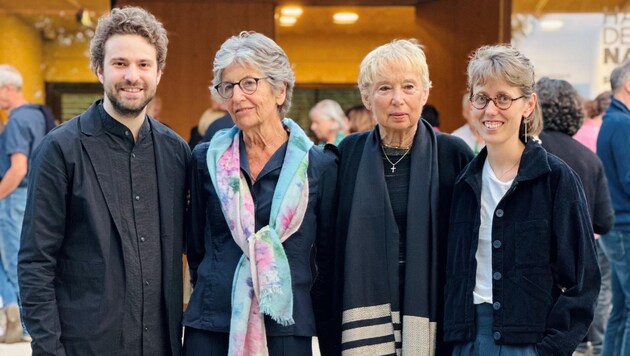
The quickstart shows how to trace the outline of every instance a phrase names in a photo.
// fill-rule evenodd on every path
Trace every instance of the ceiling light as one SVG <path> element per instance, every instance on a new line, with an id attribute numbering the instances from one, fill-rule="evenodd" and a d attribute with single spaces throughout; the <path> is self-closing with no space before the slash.
<path id="1" fill-rule="evenodd" d="M 333 22 L 337 24 L 352 24 L 356 22 L 360 16 L 356 13 L 350 12 L 338 12 L 333 15 Z"/>
<path id="2" fill-rule="evenodd" d="M 297 21 L 296 17 L 286 16 L 280 16 L 278 20 L 280 25 L 281 26 L 285 27 L 289 27 L 295 25 L 296 21 Z"/>
<path id="3" fill-rule="evenodd" d="M 550 32 L 552 31 L 556 31 L 563 27 L 564 23 L 560 20 L 544 20 L 540 21 L 540 27 L 542 31 Z"/>
<path id="4" fill-rule="evenodd" d="M 298 17 L 303 13 L 303 9 L 301 7 L 297 6 L 290 6 L 286 7 L 283 7 L 280 11 L 280 13 L 284 16 Z"/>

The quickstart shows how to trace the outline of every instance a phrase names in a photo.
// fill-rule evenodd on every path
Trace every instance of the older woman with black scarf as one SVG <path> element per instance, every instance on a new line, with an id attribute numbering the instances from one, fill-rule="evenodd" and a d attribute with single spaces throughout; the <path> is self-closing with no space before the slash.
<path id="1" fill-rule="evenodd" d="M 452 136 L 434 133 L 429 124 L 420 118 L 422 107 L 426 103 L 431 85 L 426 58 L 421 46 L 414 40 L 396 40 L 371 51 L 360 64 L 359 83 L 362 100 L 379 124 L 373 131 L 349 135 L 340 144 L 338 221 L 336 239 L 330 243 L 335 245 L 335 258 L 332 268 L 321 274 L 314 293 L 318 295 L 316 309 L 322 355 L 355 354 L 435 355 L 443 284 L 442 254 L 448 220 L 451 191 L 456 176 L 472 157 L 472 153 L 463 141 Z"/>

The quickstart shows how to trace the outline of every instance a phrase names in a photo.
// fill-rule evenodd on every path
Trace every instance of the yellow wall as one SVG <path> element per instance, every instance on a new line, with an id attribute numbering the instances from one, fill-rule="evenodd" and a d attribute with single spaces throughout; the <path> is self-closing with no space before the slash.
<path id="1" fill-rule="evenodd" d="M 89 68 L 89 39 L 79 42 L 75 42 L 70 45 L 64 45 L 55 40 L 42 40 L 42 36 L 34 26 L 13 15 L 0 15 L 0 63 L 6 63 L 15 66 L 21 73 L 24 79 L 23 91 L 28 102 L 44 103 L 46 98 L 45 87 L 45 82 L 96 82 L 97 78 Z M 5 115 L 0 114 L 0 119 L 3 119 Z"/>
<path id="2" fill-rule="evenodd" d="M 42 103 L 45 101 L 44 83 L 44 77 L 41 69 L 43 62 L 42 40 L 36 29 L 16 16 L 10 15 L 0 15 L 0 63 L 10 64 L 16 67 L 21 73 L 24 79 L 23 91 L 28 101 Z"/>
<path id="3" fill-rule="evenodd" d="M 60 44 L 59 41 L 46 41 L 44 45 L 44 54 L 46 65 L 44 72 L 44 77 L 47 82 L 97 82 L 97 77 L 91 70 L 89 66 L 89 38 L 81 42 L 77 41 L 68 46 Z"/>

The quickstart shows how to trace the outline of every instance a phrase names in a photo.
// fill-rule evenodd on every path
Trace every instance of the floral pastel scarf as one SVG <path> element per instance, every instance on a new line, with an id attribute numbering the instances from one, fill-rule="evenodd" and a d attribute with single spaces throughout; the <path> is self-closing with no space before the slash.
<path id="1" fill-rule="evenodd" d="M 211 179 L 220 200 L 221 206 L 234 240 L 244 253 L 237 266 L 233 281 L 229 355 L 268 355 L 263 313 L 282 325 L 293 325 L 293 297 L 289 264 L 282 245 L 301 225 L 308 203 L 308 181 L 307 177 L 308 153 L 313 144 L 300 127 L 290 119 L 284 119 L 282 124 L 289 129 L 289 140 L 282 168 L 273 197 L 269 224 L 255 232 L 255 206 L 247 183 L 240 168 L 239 134 L 241 130 L 236 127 L 217 133 L 211 142 L 207 154 L 207 163 Z"/>

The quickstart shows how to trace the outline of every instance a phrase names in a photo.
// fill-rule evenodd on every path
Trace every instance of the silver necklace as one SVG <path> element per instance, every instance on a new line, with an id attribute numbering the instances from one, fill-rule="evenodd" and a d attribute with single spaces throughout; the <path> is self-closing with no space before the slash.
<path id="1" fill-rule="evenodd" d="M 381 148 L 384 155 L 387 161 L 392 165 L 390 169 L 392 173 L 394 173 L 396 169 L 396 165 L 401 162 L 404 157 L 409 153 L 410 149 L 411 148 L 407 148 L 403 155 L 394 163 L 395 162 L 392 162 L 386 153 L 384 148 L 381 144 Z"/>
<path id="2" fill-rule="evenodd" d="M 502 173 L 498 178 L 498 180 L 502 180 L 503 177 L 507 175 L 507 173 L 511 172 L 515 167 L 517 167 L 520 161 L 520 158 L 512 167 Z"/>

